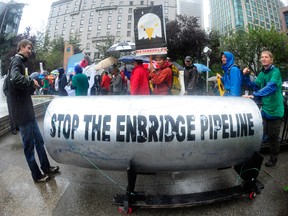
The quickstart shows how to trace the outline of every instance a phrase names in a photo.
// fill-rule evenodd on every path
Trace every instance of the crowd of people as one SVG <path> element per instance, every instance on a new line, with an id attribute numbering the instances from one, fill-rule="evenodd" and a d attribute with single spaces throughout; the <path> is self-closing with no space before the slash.
<path id="1" fill-rule="evenodd" d="M 4 83 L 3 89 L 7 99 L 9 114 L 11 121 L 11 126 L 19 128 L 22 138 L 25 156 L 31 172 L 33 180 L 36 182 L 48 181 L 50 178 L 49 174 L 58 172 L 59 167 L 50 165 L 44 146 L 44 142 L 36 120 L 31 96 L 35 90 L 41 88 L 37 80 L 25 75 L 25 64 L 32 52 L 32 44 L 29 40 L 25 39 L 19 42 L 18 47 L 18 52 L 12 60 L 7 78 Z M 58 68 L 58 75 L 54 80 L 53 85 L 55 90 L 59 96 L 68 96 L 67 86 L 70 90 L 75 91 L 75 96 L 87 96 L 89 88 L 89 79 L 94 79 L 94 83 L 90 91 L 90 95 L 121 95 L 125 94 L 138 95 L 170 95 L 173 77 L 171 66 L 173 64 L 168 60 L 166 55 L 157 55 L 155 59 L 158 67 L 155 67 L 151 64 L 149 68 L 145 68 L 142 59 L 135 56 L 133 60 L 134 68 L 130 73 L 125 67 L 121 72 L 117 67 L 113 67 L 110 74 L 106 69 L 101 76 L 97 75 L 89 78 L 84 73 L 80 63 L 74 67 L 74 75 L 67 78 L 64 68 Z M 249 77 L 250 69 L 246 67 L 242 72 L 238 66 L 234 64 L 234 55 L 230 52 L 223 52 L 221 58 L 222 62 L 223 76 L 217 75 L 222 82 L 225 88 L 225 92 L 224 96 L 241 96 L 245 98 L 261 99 L 261 112 L 263 120 L 264 130 L 264 134 L 270 145 L 270 158 L 265 164 L 268 168 L 276 165 L 280 149 L 279 136 L 282 118 L 284 114 L 282 91 L 282 80 L 280 71 L 273 64 L 273 56 L 271 52 L 264 50 L 261 54 L 261 62 L 263 67 L 257 78 L 252 82 Z M 197 69 L 193 64 L 191 56 L 185 57 L 184 77 L 185 94 L 190 95 L 197 95 L 203 87 L 199 87 L 200 79 L 199 81 L 200 74 Z M 251 90 L 251 94 L 242 95 L 241 86 L 245 83 Z M 47 86 L 49 86 L 49 80 L 44 77 L 42 85 L 43 92 L 47 94 Z M 36 162 L 34 154 L 35 147 L 39 157 L 42 173 Z"/>

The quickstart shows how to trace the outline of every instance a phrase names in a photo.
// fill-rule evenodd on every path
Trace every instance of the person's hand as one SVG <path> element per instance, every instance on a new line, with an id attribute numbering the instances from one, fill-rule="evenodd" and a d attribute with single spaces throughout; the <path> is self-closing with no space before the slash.
<path id="1" fill-rule="evenodd" d="M 37 81 L 38 80 L 33 79 L 34 85 L 35 88 L 39 88 L 40 86 Z"/>
<path id="2" fill-rule="evenodd" d="M 149 71 L 151 72 L 155 72 L 155 70 L 153 64 L 150 64 Z"/>
<path id="3" fill-rule="evenodd" d="M 218 78 L 222 78 L 222 76 L 221 75 L 217 73 L 216 76 Z"/>
<path id="4" fill-rule="evenodd" d="M 255 97 L 252 95 L 242 95 L 243 98 L 249 98 L 253 99 Z"/>
<path id="5" fill-rule="evenodd" d="M 243 70 L 243 74 L 245 75 L 250 73 L 250 69 L 247 67 L 246 66 Z"/>

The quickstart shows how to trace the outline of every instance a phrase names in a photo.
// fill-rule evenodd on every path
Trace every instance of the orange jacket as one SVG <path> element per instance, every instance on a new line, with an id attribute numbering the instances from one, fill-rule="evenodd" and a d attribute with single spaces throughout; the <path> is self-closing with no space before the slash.
<path id="1" fill-rule="evenodd" d="M 170 67 L 172 64 L 170 62 L 166 61 L 160 68 L 158 72 L 151 72 L 150 75 L 151 80 L 153 85 L 154 85 L 154 92 L 152 92 L 156 95 L 169 95 L 169 89 L 171 88 L 173 76 L 172 74 L 172 70 Z"/>

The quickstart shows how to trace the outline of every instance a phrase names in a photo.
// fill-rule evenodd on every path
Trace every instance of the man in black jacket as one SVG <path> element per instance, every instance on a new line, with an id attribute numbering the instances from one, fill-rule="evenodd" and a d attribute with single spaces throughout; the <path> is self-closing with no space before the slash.
<path id="1" fill-rule="evenodd" d="M 192 59 L 190 56 L 186 56 L 184 60 L 185 60 L 184 75 L 184 81 L 185 89 L 185 93 L 189 95 L 196 95 L 197 93 L 197 84 L 199 76 L 196 66 L 192 63 Z"/>
<path id="2" fill-rule="evenodd" d="M 36 80 L 32 79 L 28 76 L 28 70 L 25 66 L 25 63 L 32 52 L 32 42 L 26 39 L 22 39 L 18 44 L 18 54 L 16 54 L 11 63 L 10 68 L 8 75 L 8 92 L 7 96 L 10 100 L 13 108 L 13 113 L 12 117 L 19 127 L 22 139 L 24 149 L 24 153 L 29 167 L 31 171 L 32 177 L 35 182 L 44 182 L 50 180 L 50 176 L 47 174 L 58 172 L 59 168 L 58 166 L 54 167 L 50 166 L 44 146 L 44 141 L 38 126 L 35 116 L 31 95 L 39 85 Z M 34 147 L 35 145 L 41 166 L 41 169 L 44 174 L 42 174 L 36 162 L 34 152 Z"/>

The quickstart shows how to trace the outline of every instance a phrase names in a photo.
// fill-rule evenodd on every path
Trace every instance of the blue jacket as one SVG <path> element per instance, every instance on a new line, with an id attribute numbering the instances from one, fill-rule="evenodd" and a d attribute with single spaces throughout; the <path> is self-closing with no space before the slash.
<path id="1" fill-rule="evenodd" d="M 222 68 L 224 72 L 224 74 L 221 80 L 224 85 L 225 91 L 226 89 L 225 96 L 241 96 L 242 75 L 242 73 L 238 66 L 234 65 L 234 55 L 231 53 L 226 51 L 222 53 L 223 54 L 227 57 L 226 58 L 227 61 L 225 65 L 222 65 Z"/>

